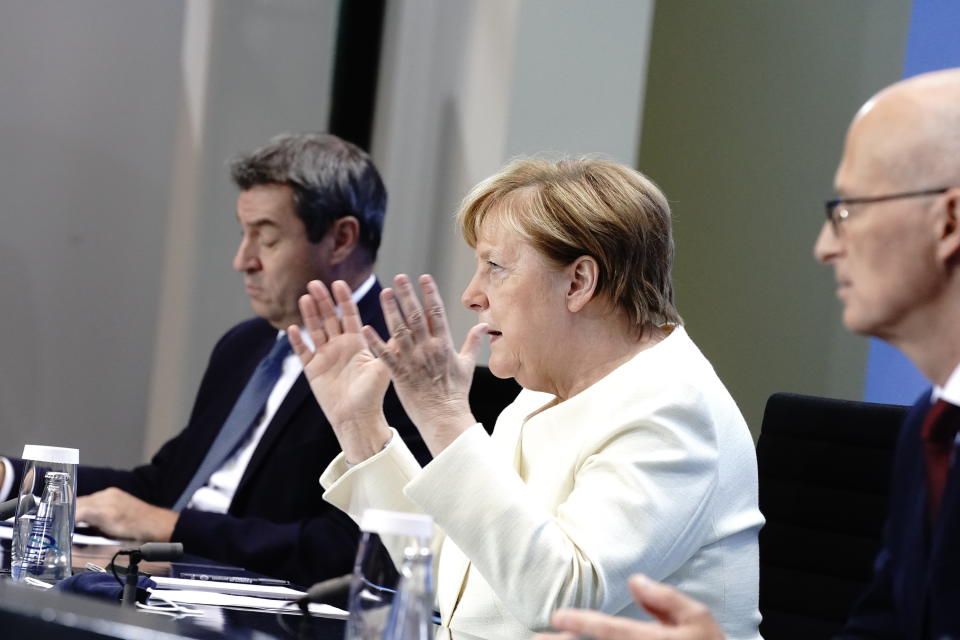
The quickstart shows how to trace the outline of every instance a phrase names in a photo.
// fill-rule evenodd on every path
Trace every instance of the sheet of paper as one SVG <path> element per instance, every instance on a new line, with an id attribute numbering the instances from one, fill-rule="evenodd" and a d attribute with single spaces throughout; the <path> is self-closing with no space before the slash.
<path id="1" fill-rule="evenodd" d="M 150 600 L 159 599 L 185 604 L 207 605 L 227 607 L 237 607 L 264 610 L 296 612 L 300 610 L 289 601 L 283 601 L 272 598 L 266 598 L 219 593 L 211 591 L 167 589 L 152 589 Z M 334 619 L 346 619 L 348 615 L 346 611 L 332 606 L 320 604 L 310 604 L 310 610 L 311 614 Z"/>
<path id="2" fill-rule="evenodd" d="M 191 591 L 207 591 L 234 595 L 249 596 L 279 600 L 296 600 L 306 593 L 289 587 L 237 583 L 209 580 L 186 579 L 155 576 L 151 578 L 157 583 L 158 589 L 171 589 Z"/>
<path id="3" fill-rule="evenodd" d="M 73 544 L 84 546 L 127 546 L 137 544 L 128 540 L 122 540 L 112 539 L 100 536 L 96 536 L 84 534 L 73 533 Z"/>

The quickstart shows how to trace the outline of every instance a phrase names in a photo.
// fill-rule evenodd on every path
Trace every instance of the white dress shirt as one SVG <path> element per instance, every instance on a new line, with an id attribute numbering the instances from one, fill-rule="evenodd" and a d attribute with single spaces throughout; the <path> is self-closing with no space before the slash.
<path id="1" fill-rule="evenodd" d="M 302 371 L 302 366 L 297 356 L 292 353 L 283 360 L 281 375 L 269 395 L 265 408 L 248 437 L 232 456 L 226 460 L 220 468 L 212 474 L 207 483 L 196 491 L 188 504 L 188 508 L 220 513 L 226 513 L 230 505 L 248 464 L 259 442 L 283 401 Z M 7 458 L 0 458 L 5 470 L 4 482 L 0 490 L 0 501 L 7 499 L 13 489 L 14 475 L 12 466 Z M 358 303 L 370 290 L 377 279 L 372 274 L 352 295 L 353 302 Z M 304 341 L 310 349 L 314 350 L 312 339 L 306 331 L 301 331 Z M 277 338 L 284 335 L 286 331 L 278 331 Z"/>
<path id="2" fill-rule="evenodd" d="M 941 398 L 955 405 L 960 406 L 960 365 L 959 363 L 942 387 L 937 385 L 933 387 L 931 401 L 934 402 Z"/>
<path id="3" fill-rule="evenodd" d="M 219 513 L 226 513 L 253 454 L 262 437 L 283 401 L 304 368 L 297 355 L 291 352 L 283 361 L 281 374 L 267 400 L 264 410 L 247 438 L 231 457 L 227 459 L 219 469 L 213 473 L 205 485 L 199 488 L 188 503 L 187 508 Z M 371 275 L 351 296 L 356 304 L 371 289 L 375 281 L 375 276 Z M 311 351 L 316 349 L 308 332 L 302 330 L 301 335 Z M 284 330 L 278 331 L 277 339 L 286 334 Z"/>

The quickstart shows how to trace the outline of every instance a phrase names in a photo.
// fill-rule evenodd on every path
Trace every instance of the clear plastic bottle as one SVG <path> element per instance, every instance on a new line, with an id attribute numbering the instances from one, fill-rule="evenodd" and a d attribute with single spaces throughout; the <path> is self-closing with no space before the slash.
<path id="1" fill-rule="evenodd" d="M 41 498 L 35 509 L 18 516 L 14 533 L 12 575 L 15 580 L 23 580 L 28 576 L 51 582 L 56 582 L 71 575 L 73 516 L 73 498 L 70 474 L 56 471 L 49 471 L 45 473 L 44 487 Z"/>
<path id="2" fill-rule="evenodd" d="M 428 556 L 424 565 L 413 563 L 413 558 L 407 561 L 407 549 L 425 549 L 429 557 L 429 542 L 432 536 L 432 520 L 429 516 L 372 509 L 367 509 L 359 522 L 362 536 L 355 563 L 349 598 L 349 615 L 346 632 L 346 640 L 381 640 L 394 637 L 395 602 L 411 589 L 395 593 L 395 588 L 403 589 L 405 573 L 420 575 L 424 569 L 428 572 L 425 584 L 429 584 L 429 595 L 424 596 L 429 603 L 428 620 L 433 608 L 431 562 Z M 403 560 L 399 576 L 391 557 Z"/>
<path id="3" fill-rule="evenodd" d="M 431 640 L 434 635 L 433 613 L 434 591 L 432 572 L 432 551 L 421 538 L 412 538 L 413 543 L 404 550 L 404 560 L 400 573 L 400 579 L 391 610 L 386 632 L 384 636 L 385 640 Z"/>

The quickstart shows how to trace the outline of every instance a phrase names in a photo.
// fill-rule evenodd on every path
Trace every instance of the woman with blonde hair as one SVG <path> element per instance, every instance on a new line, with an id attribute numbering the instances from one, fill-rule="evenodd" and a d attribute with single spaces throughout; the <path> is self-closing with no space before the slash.
<path id="1" fill-rule="evenodd" d="M 521 638 L 548 627 L 553 609 L 576 606 L 641 619 L 647 617 L 624 586 L 628 575 L 641 573 L 674 586 L 708 604 L 729 638 L 759 638 L 757 533 L 763 521 L 757 507 L 756 463 L 752 440 L 736 404 L 685 331 L 673 303 L 671 274 L 673 247 L 668 202 L 654 184 L 635 170 L 607 161 L 581 158 L 554 162 L 538 159 L 518 159 L 479 185 L 465 199 L 458 216 L 463 237 L 475 252 L 478 267 L 461 300 L 480 316 L 458 353 L 452 344 L 441 299 L 430 275 L 419 278 L 420 302 L 411 279 L 401 275 L 380 295 L 391 336 L 386 344 L 360 323 L 345 283 L 334 283 L 331 294 L 318 282 L 311 283 L 300 307 L 317 352 L 307 350 L 295 326 L 289 332 L 317 398 L 344 449 L 321 476 L 327 500 L 358 518 L 366 506 L 426 513 L 436 522 L 438 554 L 437 597 L 444 626 L 484 638 Z M 490 338 L 490 369 L 497 377 L 514 377 L 524 389 L 499 418 L 491 437 L 471 415 L 467 399 L 475 355 L 483 337 Z M 435 458 L 422 469 L 383 418 L 381 400 L 390 381 Z"/>

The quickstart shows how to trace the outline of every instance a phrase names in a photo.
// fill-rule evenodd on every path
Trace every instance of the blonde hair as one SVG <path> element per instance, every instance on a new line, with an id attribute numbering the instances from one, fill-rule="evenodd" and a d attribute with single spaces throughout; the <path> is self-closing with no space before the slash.
<path id="1" fill-rule="evenodd" d="M 657 186 L 638 171 L 609 161 L 587 156 L 553 161 L 537 158 L 522 158 L 511 161 L 501 171 L 478 184 L 463 200 L 457 218 L 464 239 L 472 247 L 476 248 L 482 223 L 490 216 L 517 232 L 538 251 L 559 265 L 566 265 L 586 254 L 599 264 L 597 294 L 608 298 L 614 307 L 623 312 L 640 335 L 651 326 L 682 323 L 674 304 L 671 274 L 674 251 L 668 202 Z"/>

